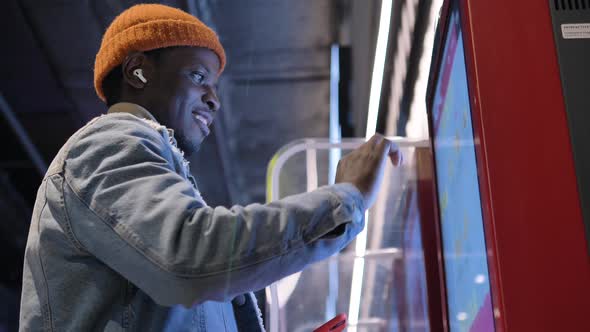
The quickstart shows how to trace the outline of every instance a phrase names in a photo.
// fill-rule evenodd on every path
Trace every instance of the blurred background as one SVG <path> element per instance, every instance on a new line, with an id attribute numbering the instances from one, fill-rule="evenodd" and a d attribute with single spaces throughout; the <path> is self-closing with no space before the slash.
<path id="1" fill-rule="evenodd" d="M 0 6 L 0 136 L 3 152 L 0 156 L 0 249 L 2 265 L 0 276 L 0 332 L 17 330 L 24 248 L 36 191 L 48 165 L 67 138 L 92 118 L 107 111 L 96 95 L 93 86 L 93 64 L 103 33 L 112 20 L 126 8 L 139 3 L 157 2 L 182 9 L 196 16 L 217 31 L 228 55 L 228 65 L 220 83 L 221 110 L 217 115 L 212 133 L 199 154 L 190 159 L 192 169 L 205 199 L 211 206 L 264 202 L 267 165 L 275 152 L 291 141 L 306 137 L 332 138 L 363 137 L 369 132 L 376 131 L 384 134 L 420 138 L 428 138 L 424 100 L 435 27 L 441 0 L 189 0 L 167 1 L 98 0 L 3 0 Z"/>

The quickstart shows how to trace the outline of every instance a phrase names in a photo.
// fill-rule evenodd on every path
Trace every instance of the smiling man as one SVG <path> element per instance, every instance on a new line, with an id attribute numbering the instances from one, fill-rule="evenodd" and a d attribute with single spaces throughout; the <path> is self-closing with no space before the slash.
<path id="1" fill-rule="evenodd" d="M 39 189 L 33 213 L 25 257 L 20 324 L 21 331 L 263 331 L 257 304 L 251 292 L 302 269 L 308 265 L 336 253 L 349 243 L 364 227 L 364 211 L 374 202 L 388 155 L 397 163 L 400 156 L 389 141 L 378 135 L 340 161 L 335 185 L 263 205 L 210 207 L 203 201 L 184 155 L 198 151 L 220 106 L 215 86 L 226 62 L 225 53 L 215 33 L 193 16 L 174 8 L 152 4 L 131 7 L 115 19 L 105 33 L 95 64 L 95 87 L 98 95 L 109 107 L 108 113 L 91 121 L 68 140 L 54 159 Z"/>
<path id="2" fill-rule="evenodd" d="M 225 60 L 223 50 L 219 44 L 216 51 L 201 47 L 175 46 L 144 52 L 131 51 L 121 65 L 111 70 L 101 85 L 101 76 L 98 70 L 96 75 L 97 92 L 101 95 L 101 86 L 108 105 L 112 106 L 110 112 L 118 112 L 122 105 L 113 105 L 121 101 L 140 105 L 153 115 L 153 120 L 173 129 L 179 145 L 188 156 L 198 150 L 201 143 L 210 132 L 209 127 L 213 121 L 214 113 L 219 109 L 220 105 L 216 92 L 217 81 Z M 124 111 L 137 106 L 124 105 Z"/>

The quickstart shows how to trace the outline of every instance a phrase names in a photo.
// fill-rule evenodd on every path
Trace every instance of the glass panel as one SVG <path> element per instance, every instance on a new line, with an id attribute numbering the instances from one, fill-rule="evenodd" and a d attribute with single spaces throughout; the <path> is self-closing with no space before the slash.
<path id="1" fill-rule="evenodd" d="M 282 331 L 312 331 L 339 313 L 347 313 L 350 322 L 359 321 L 347 331 L 397 331 L 403 329 L 407 331 L 428 331 L 426 283 L 420 228 L 420 211 L 417 200 L 417 167 L 415 155 L 420 148 L 422 153 L 428 150 L 426 141 L 394 138 L 404 156 L 404 162 L 401 167 L 395 168 L 388 164 L 385 171 L 384 183 L 376 204 L 368 213 L 366 250 L 365 255 L 359 258 L 355 240 L 339 254 L 327 260 L 312 265 L 305 270 L 276 283 L 276 294 L 267 288 L 267 295 L 269 312 L 267 326 L 271 332 Z M 272 200 L 313 189 L 333 182 L 329 176 L 331 168 L 335 168 L 340 154 L 344 155 L 364 142 L 364 140 L 346 140 L 336 145 L 322 139 L 308 139 L 293 143 L 282 149 L 272 160 L 268 175 L 268 199 Z M 360 288 L 360 297 L 351 295 L 355 287 Z M 355 274 L 362 276 L 362 282 L 352 282 Z M 358 312 L 350 305 L 356 301 Z M 273 298 L 277 300 L 279 306 L 274 306 Z M 331 160 L 330 152 L 335 155 Z"/>

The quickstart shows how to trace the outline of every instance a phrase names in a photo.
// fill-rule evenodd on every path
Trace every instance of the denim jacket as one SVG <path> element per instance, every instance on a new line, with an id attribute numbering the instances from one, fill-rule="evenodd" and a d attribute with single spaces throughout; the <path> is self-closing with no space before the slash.
<path id="1" fill-rule="evenodd" d="M 364 228 L 364 203 L 358 190 L 351 183 L 329 186 L 267 204 L 226 207 L 209 207 L 203 200 L 181 151 L 177 148 L 172 131 L 157 123 L 148 111 L 135 104 L 121 103 L 111 107 L 109 113 L 92 120 L 69 139 L 52 162 L 37 193 L 25 255 L 20 321 L 20 331 L 259 331 L 263 329 L 256 320 L 248 319 L 249 313 L 258 317 L 256 302 L 250 291 L 261 289 L 275 281 L 303 269 L 308 265 L 338 252 Z M 252 306 L 239 313 L 244 302 Z"/>

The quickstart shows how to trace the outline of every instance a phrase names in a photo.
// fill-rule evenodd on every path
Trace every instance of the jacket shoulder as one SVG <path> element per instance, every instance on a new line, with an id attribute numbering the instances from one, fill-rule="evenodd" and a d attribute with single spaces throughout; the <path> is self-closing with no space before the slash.
<path id="1" fill-rule="evenodd" d="M 79 130 L 72 137 L 77 136 L 78 140 L 95 134 L 107 132 L 114 134 L 119 133 L 123 135 L 127 134 L 131 134 L 136 136 L 145 137 L 153 136 L 162 139 L 162 135 L 161 130 L 166 129 L 155 121 L 139 118 L 131 114 L 123 113 L 115 113 L 113 114 L 106 114 L 95 118 Z"/>
<path id="2" fill-rule="evenodd" d="M 50 165 L 46 177 L 56 173 L 63 172 L 66 165 L 66 161 L 75 158 L 92 155 L 93 151 L 98 152 L 107 149 L 115 149 L 125 146 L 129 149 L 133 149 L 139 146 L 145 146 L 152 150 L 163 152 L 167 149 L 165 128 L 154 121 L 142 119 L 130 114 L 122 113 L 100 115 L 90 121 L 72 135 L 60 150 Z"/>
<path id="3" fill-rule="evenodd" d="M 94 119 L 72 136 L 73 140 L 67 154 L 69 158 L 77 151 L 84 151 L 87 149 L 93 149 L 99 146 L 105 146 L 115 148 L 123 144 L 127 146 L 148 145 L 153 149 L 158 150 L 162 150 L 166 148 L 166 139 L 167 133 L 164 127 L 153 121 L 142 119 L 130 114 L 119 113 L 107 114 Z"/>

